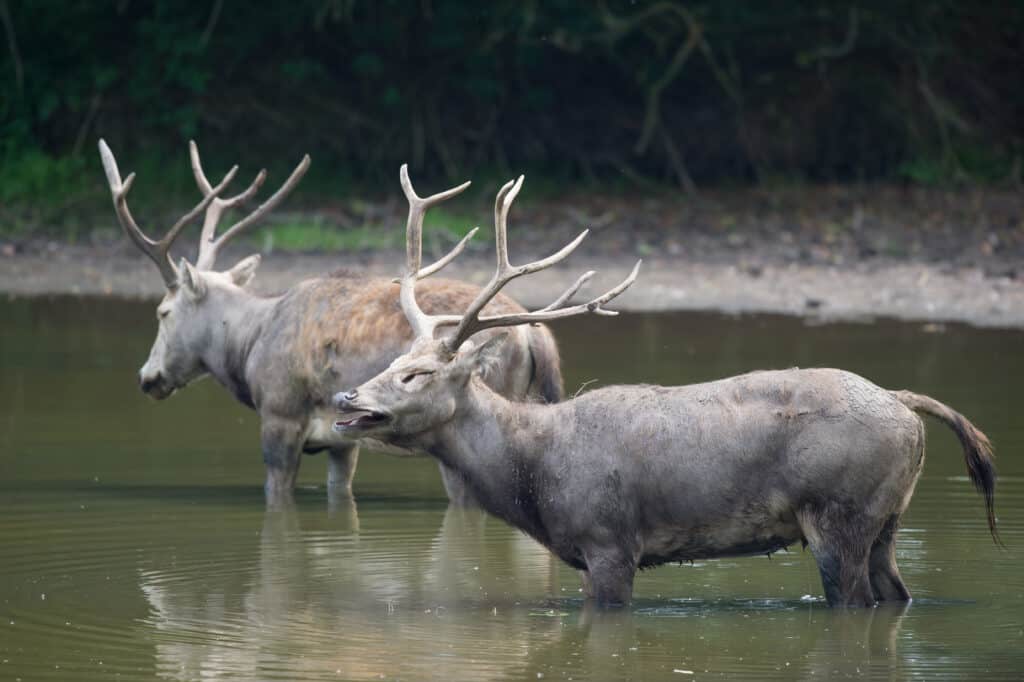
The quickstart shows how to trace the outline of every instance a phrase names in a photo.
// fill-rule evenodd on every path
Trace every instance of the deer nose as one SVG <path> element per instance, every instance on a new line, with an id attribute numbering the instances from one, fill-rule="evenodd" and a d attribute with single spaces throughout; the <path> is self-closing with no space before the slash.
<path id="1" fill-rule="evenodd" d="M 141 391 L 148 394 L 160 384 L 162 378 L 160 374 L 145 376 L 140 376 L 139 382 Z"/>
<path id="2" fill-rule="evenodd" d="M 336 409 L 342 409 L 349 406 L 350 403 L 358 398 L 358 391 L 354 389 L 344 393 L 337 393 L 334 397 L 334 405 Z"/>

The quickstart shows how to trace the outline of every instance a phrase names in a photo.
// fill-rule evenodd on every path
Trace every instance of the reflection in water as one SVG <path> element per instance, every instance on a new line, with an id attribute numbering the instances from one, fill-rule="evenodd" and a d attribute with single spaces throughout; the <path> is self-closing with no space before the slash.
<path id="1" fill-rule="evenodd" d="M 174 567 L 139 571 L 139 585 L 151 608 L 149 617 L 159 676 L 180 681 L 225 676 L 253 679 L 330 678 L 367 679 L 385 676 L 534 679 L 561 671 L 583 678 L 656 677 L 674 669 L 716 672 L 727 661 L 731 671 L 755 677 L 778 668 L 794 679 L 896 674 L 902 669 L 898 633 L 904 610 L 889 607 L 847 612 L 829 610 L 819 601 L 706 602 L 695 600 L 643 604 L 632 610 L 602 611 L 578 599 L 551 599 L 559 593 L 557 567 L 547 552 L 524 536 L 503 532 L 478 511 L 449 507 L 433 537 L 411 538 L 399 549 L 390 538 L 360 535 L 357 505 L 352 501 L 316 528 L 304 530 L 302 515 L 294 508 L 273 509 L 264 513 L 252 566 L 201 576 Z M 787 639 L 771 629 L 781 625 L 792 633 Z M 526 593 L 539 598 L 521 600 L 516 595 Z"/>
<path id="2" fill-rule="evenodd" d="M 894 324 L 805 326 L 798 320 L 690 315 L 628 315 L 617 325 L 583 319 L 556 326 L 571 392 L 585 380 L 688 383 L 766 367 L 842 365 L 888 387 L 912 389 L 939 397 L 975 420 L 996 442 L 1000 478 L 996 502 L 1006 551 L 992 549 L 981 504 L 965 477 L 958 443 L 942 428 L 929 425 L 929 458 L 897 544 L 901 570 L 916 600 L 906 612 L 884 608 L 844 613 L 825 608 L 814 562 L 803 552 L 659 567 L 638 576 L 634 608 L 621 612 L 591 612 L 580 597 L 578 576 L 529 539 L 476 511 L 447 509 L 436 468 L 430 460 L 363 456 L 355 483 L 358 506 L 348 497 L 325 499 L 321 459 L 306 461 L 296 505 L 267 511 L 261 489 L 263 470 L 252 415 L 210 384 L 158 405 L 139 396 L 133 375 L 151 340 L 152 306 L 76 300 L 0 303 L 0 609 L 0 679 L 413 679 L 678 679 L 1018 679 L 1024 666 L 1024 573 L 1019 570 L 1024 533 L 1024 425 L 1019 417 L 1024 368 L 1021 333 L 951 327 L 943 334 L 927 334 L 917 325 Z"/>
<path id="3" fill-rule="evenodd" d="M 604 611 L 585 607 L 574 625 L 559 630 L 559 636 L 530 655 L 523 667 L 506 675 L 510 679 L 535 679 L 566 668 L 566 657 L 570 658 L 572 674 L 578 679 L 654 679 L 673 673 L 762 679 L 780 674 L 786 679 L 823 679 L 857 677 L 889 679 L 904 669 L 904 656 L 899 647 L 900 626 L 907 606 L 845 611 L 830 610 L 821 603 L 811 605 L 776 601 L 751 609 L 748 603 L 690 605 L 670 615 L 663 610 L 660 615 L 676 624 L 685 623 L 689 638 L 666 638 L 662 620 L 647 610 Z M 784 623 L 789 635 L 771 632 L 768 628 Z M 729 623 L 727 632 L 716 625 L 723 621 Z"/>
<path id="4" fill-rule="evenodd" d="M 889 679 L 902 676 L 901 652 L 899 648 L 899 628 L 909 604 L 886 604 L 873 609 L 846 611 L 830 611 L 823 619 L 824 628 L 807 659 L 807 665 L 799 672 L 802 679 L 828 679 L 834 677 L 866 677 L 872 679 Z"/>
<path id="5" fill-rule="evenodd" d="M 484 532 L 490 521 L 479 511 L 449 507 L 434 537 L 420 535 L 397 547 L 392 537 L 360 535 L 357 505 L 350 498 L 346 507 L 336 506 L 326 524 L 304 531 L 301 514 L 292 506 L 265 511 L 253 565 L 203 576 L 179 572 L 178 567 L 139 571 L 139 586 L 152 610 L 146 621 L 152 628 L 159 674 L 164 678 L 186 680 L 224 674 L 249 678 L 338 676 L 361 679 L 413 669 L 432 676 L 450 667 L 489 671 L 490 677 L 501 672 L 482 653 L 494 648 L 524 647 L 561 627 L 558 619 L 531 620 L 530 609 L 518 609 L 514 595 L 521 590 L 551 593 L 556 567 L 546 550 L 519 534 Z M 524 640 L 510 638 L 509 613 Z M 480 609 L 489 609 L 492 618 L 479 619 Z"/>

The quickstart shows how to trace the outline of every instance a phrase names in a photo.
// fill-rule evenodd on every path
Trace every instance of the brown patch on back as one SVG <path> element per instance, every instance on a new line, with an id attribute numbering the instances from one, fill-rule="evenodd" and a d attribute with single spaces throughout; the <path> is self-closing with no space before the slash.
<path id="1" fill-rule="evenodd" d="M 304 312 L 301 317 L 297 348 L 303 349 L 305 357 L 300 361 L 306 372 L 322 371 L 330 363 L 330 356 L 338 354 L 377 352 L 404 347 L 412 340 L 412 331 L 399 303 L 399 285 L 384 279 L 353 281 L 343 276 L 305 281 Z M 462 314 L 479 292 L 479 287 L 461 282 L 443 279 L 427 280 L 417 284 L 417 301 L 427 314 Z M 485 314 L 523 312 L 524 308 L 506 296 L 498 295 L 484 310 Z"/>
<path id="2" fill-rule="evenodd" d="M 387 339 L 400 338 L 404 340 L 412 340 L 412 331 L 399 304 L 399 284 L 384 281 L 376 281 L 355 294 L 350 300 L 344 320 L 339 320 L 338 340 L 347 345 L 358 345 L 379 343 Z M 449 280 L 425 280 L 417 285 L 417 299 L 422 309 L 429 314 L 462 314 L 480 291 L 477 287 L 461 282 Z M 485 314 L 492 314 L 525 311 L 522 307 L 507 297 L 499 296 L 485 308 Z"/>

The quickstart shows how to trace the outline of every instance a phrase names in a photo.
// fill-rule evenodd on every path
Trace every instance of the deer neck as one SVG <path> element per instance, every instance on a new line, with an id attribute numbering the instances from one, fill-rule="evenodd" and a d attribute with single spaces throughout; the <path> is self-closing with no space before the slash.
<path id="1" fill-rule="evenodd" d="M 549 540 L 540 512 L 542 493 L 540 487 L 547 478 L 543 472 L 546 453 L 550 452 L 555 436 L 554 407 L 530 403 L 509 401 L 492 390 L 481 379 L 473 378 L 467 387 L 454 417 L 433 433 L 434 441 L 426 450 L 464 478 L 485 510 L 528 533 L 543 543 Z"/>
<path id="2" fill-rule="evenodd" d="M 251 388 L 247 373 L 248 357 L 261 335 L 277 298 L 261 298 L 242 290 L 218 292 L 219 300 L 214 312 L 207 320 L 209 341 L 201 352 L 203 363 L 211 375 L 241 402 L 250 407 L 254 407 Z"/>

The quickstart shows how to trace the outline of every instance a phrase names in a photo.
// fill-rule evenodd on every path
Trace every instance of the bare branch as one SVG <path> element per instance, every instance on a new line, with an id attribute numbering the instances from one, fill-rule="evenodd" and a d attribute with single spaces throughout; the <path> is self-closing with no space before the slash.
<path id="1" fill-rule="evenodd" d="M 12 59 L 15 72 L 15 81 L 19 97 L 24 94 L 24 71 L 23 62 L 20 54 L 14 29 L 13 22 L 8 5 L 7 0 L 0 0 L 0 19 L 4 25 L 7 40 Z"/>

